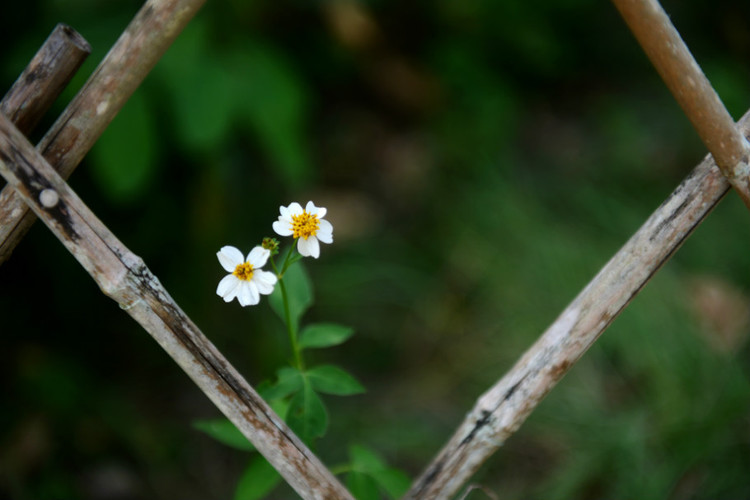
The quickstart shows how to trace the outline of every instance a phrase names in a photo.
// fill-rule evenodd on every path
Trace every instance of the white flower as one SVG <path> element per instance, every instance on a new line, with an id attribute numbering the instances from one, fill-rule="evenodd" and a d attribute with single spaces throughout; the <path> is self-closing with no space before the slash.
<path id="1" fill-rule="evenodd" d="M 264 271 L 260 269 L 267 261 L 271 251 L 256 245 L 244 260 L 243 255 L 237 248 L 231 246 L 225 246 L 216 254 L 221 265 L 229 274 L 222 279 L 217 288 L 216 293 L 223 298 L 225 302 L 230 302 L 236 297 L 241 306 L 254 305 L 259 303 L 261 294 L 267 295 L 272 293 L 278 278 L 271 272 Z"/>
<path id="2" fill-rule="evenodd" d="M 294 202 L 287 207 L 281 206 L 279 219 L 272 226 L 275 232 L 282 236 L 292 236 L 298 240 L 297 249 L 302 256 L 311 256 L 318 259 L 320 252 L 319 241 L 328 244 L 333 243 L 333 227 L 327 220 L 323 219 L 327 212 L 326 208 L 316 206 L 310 200 L 303 211 L 300 203 Z"/>

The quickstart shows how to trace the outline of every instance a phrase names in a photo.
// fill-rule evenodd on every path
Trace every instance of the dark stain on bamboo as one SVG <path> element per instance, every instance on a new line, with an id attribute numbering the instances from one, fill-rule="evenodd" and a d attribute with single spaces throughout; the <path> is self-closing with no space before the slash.
<path id="1" fill-rule="evenodd" d="M 669 227 L 691 203 L 692 200 L 688 198 L 684 200 L 681 204 L 669 213 L 667 217 L 660 221 L 649 238 L 650 243 L 655 241 L 655 240 L 665 228 Z"/>
<path id="2" fill-rule="evenodd" d="M 17 179 L 37 208 L 46 212 L 53 218 L 59 228 L 71 241 L 76 242 L 80 240 L 80 236 L 74 227 L 67 207 L 61 200 L 49 208 L 39 203 L 40 193 L 46 189 L 55 189 L 46 178 L 39 174 L 33 166 L 31 161 L 25 156 L 23 151 L 16 146 L 12 139 L 5 143 L 7 150 L 0 150 L 0 158 L 7 167 Z M 3 132 L 12 132 L 11 129 Z"/>

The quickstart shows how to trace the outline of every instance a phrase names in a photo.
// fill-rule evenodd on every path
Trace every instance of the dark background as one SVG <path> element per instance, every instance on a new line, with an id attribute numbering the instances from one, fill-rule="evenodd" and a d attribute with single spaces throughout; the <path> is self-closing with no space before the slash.
<path id="1" fill-rule="evenodd" d="M 344 460 L 348 443 L 367 444 L 413 477 L 436 454 L 480 394 L 499 379 L 704 155 L 705 149 L 610 3 L 591 0 L 331 1 L 209 1 L 117 117 L 69 182 L 82 198 L 131 250 L 142 257 L 185 311 L 252 384 L 269 377 L 289 358 L 284 331 L 265 303 L 251 309 L 223 303 L 214 291 L 223 274 L 214 253 L 227 243 L 247 250 L 270 232 L 280 204 L 311 199 L 328 209 L 336 241 L 306 265 L 316 285 L 316 304 L 305 318 L 352 325 L 358 333 L 345 345 L 315 354 L 317 361 L 336 362 L 355 374 L 369 390 L 364 396 L 325 399 L 331 410 L 331 429 L 316 451 L 328 465 Z M 750 499 L 749 213 L 732 192 L 474 480 L 505 499 Z M 0 271 L 0 499 L 230 499 L 248 456 L 223 446 L 190 427 L 193 419 L 218 417 L 218 411 L 144 331 L 105 296 L 43 225 L 37 224 Z M 0 43 L 0 88 L 7 90 L 58 21 L 72 25 L 95 50 L 35 138 L 41 136 L 117 38 L 140 6 L 140 1 L 28 0 L 4 5 Z M 738 0 L 665 2 L 668 13 L 736 120 L 750 105 L 750 3 Z M 275 498 L 296 497 L 282 487 Z"/>

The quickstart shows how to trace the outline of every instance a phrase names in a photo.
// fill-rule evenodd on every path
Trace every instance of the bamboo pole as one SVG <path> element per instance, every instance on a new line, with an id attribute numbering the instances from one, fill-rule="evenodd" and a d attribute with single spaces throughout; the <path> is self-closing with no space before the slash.
<path id="1" fill-rule="evenodd" d="M 40 142 L 38 149 L 48 161 L 67 179 L 108 125 L 184 27 L 206 0 L 147 0 L 80 91 Z M 0 194 L 0 265 L 7 260 L 15 247 L 24 236 L 35 219 L 22 199 L 6 186 Z"/>
<path id="2" fill-rule="evenodd" d="M 721 170 L 747 206 L 750 210 L 750 145 L 747 140 L 739 131 L 729 113 L 657 0 L 612 0 L 661 77 L 682 108 Z"/>
<path id="3" fill-rule="evenodd" d="M 91 47 L 85 39 L 69 26 L 58 24 L 0 102 L 0 112 L 10 119 L 22 133 L 29 134 L 72 78 L 91 51 Z"/>
<path id="4" fill-rule="evenodd" d="M 96 217 L 73 192 L 61 177 L 5 116 L 0 115 L 0 173 L 67 248 L 94 279 L 105 294 L 115 300 L 124 310 L 144 327 L 213 402 L 255 446 L 302 498 L 324 500 L 340 499 L 354 500 L 347 491 L 219 352 L 177 305 L 139 257 L 128 250 Z"/>
<path id="5" fill-rule="evenodd" d="M 675 190 L 579 294 L 543 334 L 504 376 L 480 398 L 439 454 L 414 483 L 404 498 L 411 499 L 451 499 L 477 470 L 521 425 L 542 399 L 596 340 L 726 194 L 731 186 L 709 154 Z M 739 123 L 743 134 L 750 134 L 750 110 Z"/>

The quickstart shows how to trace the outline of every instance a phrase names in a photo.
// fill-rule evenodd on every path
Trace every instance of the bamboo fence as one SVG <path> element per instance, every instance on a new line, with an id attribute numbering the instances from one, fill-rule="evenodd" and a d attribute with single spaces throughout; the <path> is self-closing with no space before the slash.
<path id="1" fill-rule="evenodd" d="M 6 260 L 37 216 L 54 233 L 110 298 L 142 325 L 211 400 L 257 448 L 303 499 L 352 499 L 348 491 L 257 394 L 172 299 L 139 256 L 130 251 L 97 218 L 64 182 L 161 56 L 205 0 L 148 0 L 67 108 L 35 148 L 25 138 L 90 52 L 87 42 L 70 27 L 59 25 L 0 103 L 0 174 L 9 182 L 0 195 L 0 264 Z M 750 111 L 736 126 L 660 5 L 654 0 L 612 0 L 704 142 L 710 153 L 655 211 L 506 374 L 480 398 L 437 457 L 424 469 L 404 498 L 431 499 L 454 498 L 478 469 L 521 425 L 534 408 L 595 341 L 732 187 L 750 209 L 750 144 Z"/>

